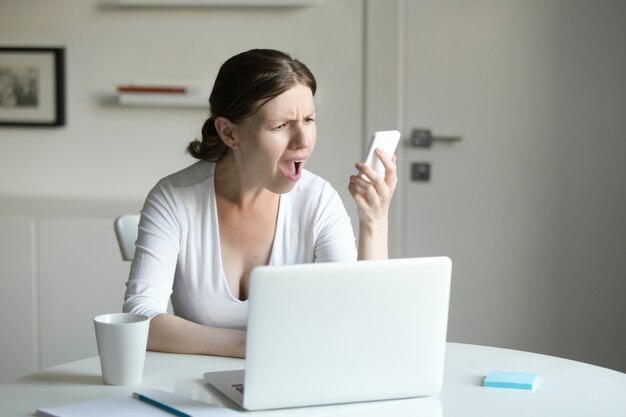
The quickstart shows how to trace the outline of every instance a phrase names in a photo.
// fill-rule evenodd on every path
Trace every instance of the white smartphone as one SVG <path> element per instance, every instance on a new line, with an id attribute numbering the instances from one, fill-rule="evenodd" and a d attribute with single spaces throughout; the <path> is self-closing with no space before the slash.
<path id="1" fill-rule="evenodd" d="M 384 176 L 385 172 L 384 166 L 374 152 L 378 148 L 382 148 L 389 158 L 391 158 L 395 152 L 401 136 L 400 132 L 396 130 L 391 130 L 389 131 L 379 131 L 375 132 L 371 139 L 367 152 L 366 151 L 365 163 L 381 175 Z"/>

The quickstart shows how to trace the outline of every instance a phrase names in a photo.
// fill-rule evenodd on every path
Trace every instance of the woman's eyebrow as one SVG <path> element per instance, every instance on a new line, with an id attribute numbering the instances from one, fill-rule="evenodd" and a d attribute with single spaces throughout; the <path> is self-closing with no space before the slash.
<path id="1" fill-rule="evenodd" d="M 268 115 L 266 117 L 266 121 L 278 121 L 293 120 L 300 119 L 297 116 L 297 112 L 286 112 L 284 113 Z M 316 110 L 314 109 L 307 112 L 302 112 L 302 118 L 309 117 L 316 114 Z"/>

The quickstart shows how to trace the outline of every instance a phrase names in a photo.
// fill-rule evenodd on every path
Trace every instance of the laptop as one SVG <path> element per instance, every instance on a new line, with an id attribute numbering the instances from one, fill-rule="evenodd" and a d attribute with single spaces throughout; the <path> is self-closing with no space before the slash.
<path id="1" fill-rule="evenodd" d="M 250 280 L 245 370 L 204 373 L 204 381 L 247 410 L 258 410 L 430 396 L 442 390 L 452 262 L 448 257 L 429 257 L 383 260 L 256 267 L 251 273 Z"/>

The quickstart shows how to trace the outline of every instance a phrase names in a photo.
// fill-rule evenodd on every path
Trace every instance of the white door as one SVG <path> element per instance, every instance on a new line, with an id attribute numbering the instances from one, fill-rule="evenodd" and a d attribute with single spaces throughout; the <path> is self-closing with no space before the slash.
<path id="1" fill-rule="evenodd" d="M 391 54 L 397 64 L 397 94 L 388 100 L 398 116 L 379 119 L 400 125 L 406 144 L 399 152 L 400 183 L 392 248 L 395 256 L 449 255 L 454 261 L 449 340 L 535 350 L 626 369 L 622 353 L 626 343 L 623 327 L 626 268 L 616 260 L 626 256 L 626 185 L 626 2 L 620 1 L 415 0 L 394 2 L 391 12 L 371 1 L 368 10 L 369 42 L 374 44 L 367 67 L 376 69 L 377 42 L 397 40 L 400 47 L 377 55 Z M 461 136 L 456 143 L 434 143 L 429 149 L 409 146 L 411 131 L 416 128 L 429 128 L 435 136 Z M 375 32 L 376 20 L 385 18 L 396 19 L 398 31 L 390 36 Z M 414 163 L 430 164 L 430 181 L 411 181 L 411 170 Z M 369 99 L 366 118 L 384 111 Z M 370 74 L 367 86 L 377 86 L 380 81 Z"/>

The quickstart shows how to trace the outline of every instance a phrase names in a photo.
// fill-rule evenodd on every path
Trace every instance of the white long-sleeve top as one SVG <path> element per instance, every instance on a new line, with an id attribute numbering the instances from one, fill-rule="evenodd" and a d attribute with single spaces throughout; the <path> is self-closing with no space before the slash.
<path id="1" fill-rule="evenodd" d="M 245 329 L 247 321 L 247 302 L 231 296 L 222 265 L 214 180 L 215 162 L 200 161 L 159 181 L 148 195 L 141 213 L 138 238 L 126 291 L 123 311 L 152 316 L 166 312 L 170 296 L 175 315 L 191 321 L 213 327 Z M 337 193 L 328 182 L 304 169 L 301 179 L 290 192 L 281 195 L 273 243 L 269 265 L 276 265 L 317 262 L 348 261 L 356 259 L 355 237 L 348 215 Z"/>

